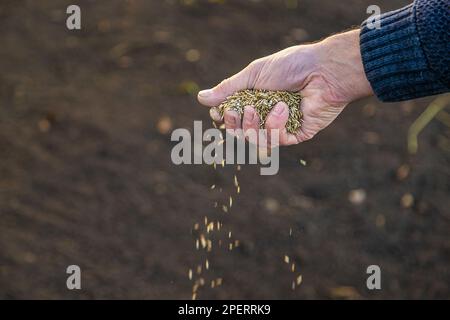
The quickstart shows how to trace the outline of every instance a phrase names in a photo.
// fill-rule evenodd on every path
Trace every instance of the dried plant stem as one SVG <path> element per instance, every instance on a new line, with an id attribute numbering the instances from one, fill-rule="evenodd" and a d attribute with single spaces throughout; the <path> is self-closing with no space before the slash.
<path id="1" fill-rule="evenodd" d="M 444 95 L 433 100 L 426 109 L 413 123 L 410 127 L 408 133 L 408 150 L 411 155 L 417 153 L 418 147 L 418 136 L 421 132 L 433 118 L 447 106 L 450 101 L 450 95 Z"/>

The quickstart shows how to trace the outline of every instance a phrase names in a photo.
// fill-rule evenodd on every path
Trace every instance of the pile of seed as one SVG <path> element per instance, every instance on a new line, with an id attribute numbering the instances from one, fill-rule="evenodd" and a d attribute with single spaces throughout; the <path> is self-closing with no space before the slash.
<path id="1" fill-rule="evenodd" d="M 260 127 L 263 128 L 267 117 L 272 108 L 279 102 L 285 102 L 289 108 L 289 117 L 286 126 L 287 131 L 290 133 L 296 133 L 301 126 L 302 118 L 302 113 L 300 109 L 301 96 L 299 92 L 278 91 L 258 90 L 244 90 L 235 93 L 227 98 L 218 108 L 219 113 L 223 117 L 225 110 L 233 110 L 237 112 L 242 116 L 244 111 L 244 106 L 253 106 L 260 118 Z"/>

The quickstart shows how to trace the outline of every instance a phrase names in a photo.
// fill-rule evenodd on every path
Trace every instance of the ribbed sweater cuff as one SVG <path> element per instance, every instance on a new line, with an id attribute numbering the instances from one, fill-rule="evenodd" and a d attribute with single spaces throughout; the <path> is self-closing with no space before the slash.
<path id="1" fill-rule="evenodd" d="M 427 59 L 421 46 L 415 22 L 415 7 L 411 4 L 401 9 L 381 15 L 380 28 L 369 28 L 366 20 L 362 25 L 360 35 L 360 46 L 363 63 L 366 75 L 375 93 L 380 100 L 388 102 L 407 100 L 443 92 L 447 89 L 443 84 L 436 80 L 436 76 L 428 66 Z"/>

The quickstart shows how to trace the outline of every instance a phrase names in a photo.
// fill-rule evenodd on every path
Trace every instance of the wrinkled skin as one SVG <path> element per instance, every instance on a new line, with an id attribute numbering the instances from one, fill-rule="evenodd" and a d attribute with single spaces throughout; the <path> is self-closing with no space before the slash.
<path id="1" fill-rule="evenodd" d="M 227 129 L 259 130 L 259 118 L 252 106 L 246 106 L 242 120 L 236 111 L 226 111 L 222 120 L 216 107 L 234 92 L 246 89 L 261 89 L 274 90 L 301 91 L 303 98 L 301 105 L 304 123 L 296 134 L 287 133 L 285 127 L 288 117 L 288 108 L 286 104 L 281 102 L 274 107 L 267 118 L 265 126 L 267 130 L 279 129 L 279 145 L 293 145 L 311 139 L 320 131 L 328 126 L 350 102 L 374 94 L 365 75 L 360 53 L 359 42 L 359 31 L 355 30 L 336 35 L 314 44 L 294 46 L 260 59 L 255 60 L 240 72 L 225 80 L 213 88 L 199 92 L 198 99 L 200 103 L 211 108 L 210 113 L 213 120 L 219 122 L 224 121 Z"/>

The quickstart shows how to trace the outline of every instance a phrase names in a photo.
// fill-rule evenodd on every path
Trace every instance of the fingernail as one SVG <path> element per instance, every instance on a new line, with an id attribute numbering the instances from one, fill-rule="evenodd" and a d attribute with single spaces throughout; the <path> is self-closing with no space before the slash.
<path id="1" fill-rule="evenodd" d="M 237 124 L 238 120 L 238 116 L 233 112 L 229 112 L 225 118 L 226 125 L 231 126 L 233 126 Z"/>
<path id="2" fill-rule="evenodd" d="M 210 112 L 210 117 L 215 121 L 220 121 L 221 119 L 221 117 L 219 111 L 218 112 L 217 108 L 212 107 L 214 108 L 210 108 L 209 114 Z"/>
<path id="3" fill-rule="evenodd" d="M 279 104 L 275 106 L 273 110 L 273 113 L 278 116 L 280 116 L 284 111 L 284 106 L 281 104 Z"/>
<path id="4" fill-rule="evenodd" d="M 249 122 L 252 122 L 254 119 L 256 114 L 253 108 L 249 106 L 245 106 L 244 109 L 245 114 L 246 118 Z"/>
<path id="5" fill-rule="evenodd" d="M 212 89 L 205 89 L 207 90 L 203 90 L 198 93 L 199 96 L 206 98 L 211 95 L 212 91 Z"/>

